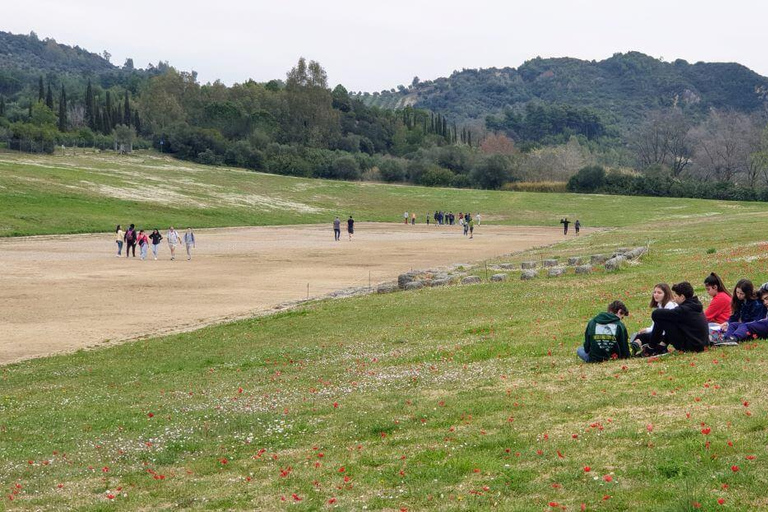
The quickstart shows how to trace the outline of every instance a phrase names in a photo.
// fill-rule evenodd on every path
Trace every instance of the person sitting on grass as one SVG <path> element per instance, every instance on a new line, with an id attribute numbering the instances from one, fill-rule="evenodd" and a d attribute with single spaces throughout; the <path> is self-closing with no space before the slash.
<path id="1" fill-rule="evenodd" d="M 719 344 L 725 337 L 730 336 L 738 324 L 751 322 L 759 320 L 766 316 L 766 309 L 763 305 L 762 301 L 758 298 L 751 281 L 747 279 L 741 279 L 736 285 L 733 291 L 731 302 L 731 315 L 727 322 L 720 324 L 714 329 L 710 324 L 710 341 L 714 344 Z"/>
<path id="2" fill-rule="evenodd" d="M 733 345 L 746 340 L 759 338 L 763 339 L 768 338 L 768 315 L 764 315 L 761 319 L 750 322 L 734 322 L 728 324 L 728 329 L 724 338 L 721 342 L 714 343 L 716 346 Z M 768 309 L 768 283 L 764 283 L 759 289 L 757 293 L 760 297 L 764 306 Z"/>
<path id="3" fill-rule="evenodd" d="M 671 289 L 667 283 L 659 283 L 654 286 L 649 307 L 653 310 L 658 308 L 673 309 L 678 306 L 676 302 L 672 300 L 672 293 Z M 650 327 L 640 329 L 632 338 L 630 342 L 630 349 L 634 355 L 639 355 L 643 345 L 647 345 L 651 338 L 651 334 L 654 328 L 653 322 Z"/>
<path id="4" fill-rule="evenodd" d="M 726 288 L 722 280 L 716 273 L 712 272 L 704 281 L 705 288 L 708 294 L 712 299 L 705 312 L 705 315 L 709 323 L 721 324 L 727 321 L 731 314 L 731 297 Z"/>
<path id="5" fill-rule="evenodd" d="M 674 309 L 659 308 L 654 310 L 651 315 L 654 325 L 648 345 L 643 347 L 643 353 L 650 356 L 667 353 L 667 345 L 672 345 L 677 351 L 689 351 L 698 352 L 703 351 L 709 342 L 709 331 L 706 317 L 703 312 L 703 306 L 694 293 L 692 285 L 688 282 L 683 282 L 672 285 L 673 299 L 679 306 Z"/>
<path id="6" fill-rule="evenodd" d="M 578 347 L 577 354 L 586 363 L 605 361 L 609 359 L 625 358 L 629 357 L 628 337 L 627 330 L 621 320 L 626 316 L 629 316 L 629 311 L 622 301 L 614 301 L 608 305 L 607 312 L 601 312 L 588 323 L 585 332 L 583 347 Z"/>

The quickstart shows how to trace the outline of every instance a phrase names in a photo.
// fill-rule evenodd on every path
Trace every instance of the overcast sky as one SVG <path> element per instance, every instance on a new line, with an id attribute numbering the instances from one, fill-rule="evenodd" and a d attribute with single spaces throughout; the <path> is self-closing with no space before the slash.
<path id="1" fill-rule="evenodd" d="M 531 1 L 449 0 L 433 1 L 411 0 L 250 0 L 136 0 L 106 4 L 100 0 L 3 0 L 0 30 L 26 34 L 34 30 L 40 38 L 51 37 L 64 44 L 75 45 L 97 53 L 110 51 L 113 63 L 120 65 L 130 56 L 138 68 L 164 59 L 179 70 L 197 70 L 201 83 L 219 79 L 228 84 L 252 78 L 258 82 L 283 77 L 301 56 L 321 62 L 332 86 L 340 82 L 352 91 L 375 91 L 409 84 L 415 75 L 427 81 L 463 68 L 516 67 L 533 57 L 572 57 L 601 60 L 617 52 L 635 50 L 669 61 L 680 58 L 693 62 L 738 62 L 768 77 L 768 37 L 765 31 L 768 3 L 761 0 L 717 2 L 710 0 L 649 0 L 634 2 L 615 0 L 548 0 Z"/>

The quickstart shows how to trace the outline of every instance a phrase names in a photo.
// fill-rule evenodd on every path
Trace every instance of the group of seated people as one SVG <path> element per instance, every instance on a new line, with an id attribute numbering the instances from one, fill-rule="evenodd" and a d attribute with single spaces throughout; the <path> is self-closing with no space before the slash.
<path id="1" fill-rule="evenodd" d="M 584 362 L 596 362 L 633 356 L 656 356 L 668 353 L 669 345 L 678 351 L 701 352 L 708 346 L 734 346 L 745 340 L 759 338 L 768 338 L 768 282 L 755 290 L 753 283 L 746 278 L 737 282 L 732 294 L 728 292 L 721 278 L 713 272 L 704 281 L 705 289 L 712 299 L 706 310 L 695 294 L 692 285 L 686 281 L 670 286 L 665 283 L 658 283 L 654 288 L 650 304 L 652 323 L 650 327 L 642 329 L 630 337 L 622 321 L 625 316 L 629 316 L 629 310 L 623 302 L 615 301 L 609 304 L 606 312 L 601 312 L 587 324 L 584 337 L 584 345 L 576 351 Z"/>

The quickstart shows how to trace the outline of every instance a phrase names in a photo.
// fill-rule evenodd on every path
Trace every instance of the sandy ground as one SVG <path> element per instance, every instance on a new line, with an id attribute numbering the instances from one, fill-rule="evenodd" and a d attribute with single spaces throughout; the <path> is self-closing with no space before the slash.
<path id="1" fill-rule="evenodd" d="M 389 281 L 406 270 L 432 268 L 458 263 L 469 263 L 563 240 L 560 228 L 478 226 L 473 241 L 463 237 L 460 227 L 408 226 L 397 224 L 357 223 L 354 241 L 349 242 L 344 224 L 341 242 L 334 242 L 331 229 L 325 226 L 299 226 L 211 229 L 195 231 L 198 244 L 191 262 L 184 255 L 172 262 L 165 240 L 161 245 L 159 261 L 148 260 L 116 258 L 114 235 L 106 234 L 0 239 L 0 364 L 112 342 L 163 333 L 189 330 L 209 323 L 248 316 L 273 309 L 277 304 L 307 298 L 307 285 L 313 298 L 341 289 Z"/>

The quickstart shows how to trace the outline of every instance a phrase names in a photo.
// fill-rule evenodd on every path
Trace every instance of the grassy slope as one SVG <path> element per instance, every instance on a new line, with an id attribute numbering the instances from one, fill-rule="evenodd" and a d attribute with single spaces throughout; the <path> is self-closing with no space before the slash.
<path id="1" fill-rule="evenodd" d="M 140 228 L 166 227 L 171 224 L 200 227 L 331 222 L 332 216 L 353 214 L 358 220 L 399 221 L 403 211 L 417 211 L 421 223 L 426 213 L 435 210 L 479 212 L 496 223 L 530 225 L 556 225 L 561 217 L 579 218 L 587 226 L 626 226 L 638 221 L 743 212 L 764 211 L 764 205 L 753 203 L 735 203 L 652 198 L 441 189 L 291 178 L 181 162 L 152 153 L 120 157 L 109 154 L 69 156 L 32 156 L 0 151 L 0 236 L 110 231 L 117 224 L 135 223 Z"/>
<path id="2" fill-rule="evenodd" d="M 656 362 L 635 360 L 583 366 L 574 355 L 587 320 L 616 296 L 626 301 L 632 312 L 630 330 L 649 324 L 647 304 L 653 283 L 688 279 L 698 285 L 710 270 L 719 270 L 730 285 L 744 275 L 758 283 L 768 280 L 762 231 L 767 217 L 763 206 L 681 200 L 672 203 L 652 199 L 468 192 L 364 186 L 369 211 L 384 218 L 396 197 L 395 213 L 411 200 L 422 208 L 452 197 L 488 198 L 481 211 L 502 211 L 523 203 L 531 211 L 593 212 L 602 224 L 628 225 L 519 257 L 588 254 L 653 241 L 652 251 L 640 264 L 612 274 L 520 281 L 426 290 L 319 303 L 292 312 L 98 350 L 5 366 L 0 383 L 0 482 L 6 495 L 21 486 L 8 508 L 154 509 L 159 508 L 341 510 L 472 510 L 496 507 L 502 510 L 544 510 L 552 503 L 578 511 L 583 502 L 588 510 L 692 510 L 696 502 L 707 510 L 765 509 L 768 478 L 768 400 L 763 391 L 768 362 L 768 344 L 763 342 L 693 355 L 674 355 Z M 352 184 L 309 182 L 324 192 L 346 190 L 345 200 L 364 197 Z M 663 222 L 645 222 L 664 213 L 691 216 Z M 285 183 L 282 178 L 247 175 L 256 183 Z M 294 201 L 307 195 L 282 184 L 285 195 Z M 555 208 L 546 203 L 559 197 L 564 202 Z M 313 220 L 283 217 L 279 221 Z"/>

